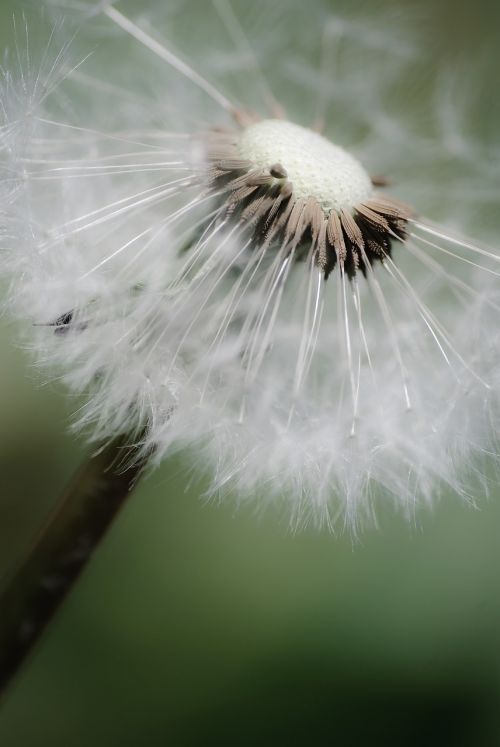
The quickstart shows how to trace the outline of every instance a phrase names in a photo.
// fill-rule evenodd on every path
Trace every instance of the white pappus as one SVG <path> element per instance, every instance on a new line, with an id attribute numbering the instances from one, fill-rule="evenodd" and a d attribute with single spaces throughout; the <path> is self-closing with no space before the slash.
<path id="1" fill-rule="evenodd" d="M 469 500 L 489 489 L 483 458 L 496 453 L 500 385 L 498 340 L 500 255 L 421 215 L 469 228 L 479 200 L 489 200 L 475 185 L 491 185 L 499 151 L 485 155 L 464 134 L 445 72 L 436 78 L 432 127 L 420 128 L 408 75 L 418 76 L 422 43 L 402 25 L 398 35 L 386 32 L 399 19 L 332 16 L 320 0 L 307 13 L 297 5 L 214 1 L 203 15 L 195 63 L 176 50 L 189 42 L 192 4 L 133 4 L 74 5 L 80 29 L 62 48 L 58 38 L 69 29 L 55 25 L 43 52 L 36 56 L 27 23 L 3 69 L 0 142 L 2 151 L 2 225 L 0 269 L 11 285 L 6 302 L 11 312 L 25 320 L 38 360 L 62 377 L 71 390 L 87 397 L 75 423 L 97 440 L 128 432 L 157 460 L 176 449 L 188 447 L 192 463 L 211 472 L 211 494 L 231 493 L 239 502 L 281 500 L 295 525 L 303 522 L 356 527 L 373 514 L 378 500 L 390 501 L 412 516 L 416 502 L 432 502 L 444 487 Z M 457 174 L 446 198 L 442 181 L 451 160 Z M 92 40 L 89 58 L 75 53 L 88 35 Z"/>

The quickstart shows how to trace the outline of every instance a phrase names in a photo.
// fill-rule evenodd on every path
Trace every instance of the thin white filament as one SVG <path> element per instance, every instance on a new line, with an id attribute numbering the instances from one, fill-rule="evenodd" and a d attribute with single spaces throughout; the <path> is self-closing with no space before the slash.
<path id="1" fill-rule="evenodd" d="M 200 88 L 224 109 L 231 113 L 234 111 L 235 107 L 222 93 L 186 63 L 135 24 L 129 19 L 113 7 L 109 6 L 104 10 L 104 14 L 125 31 L 149 49 Z"/>

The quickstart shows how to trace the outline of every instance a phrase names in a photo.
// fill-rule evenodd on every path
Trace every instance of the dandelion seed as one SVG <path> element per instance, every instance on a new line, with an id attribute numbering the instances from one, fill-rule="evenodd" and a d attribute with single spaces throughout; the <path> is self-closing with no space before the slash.
<path id="1" fill-rule="evenodd" d="M 279 499 L 288 507 L 292 522 L 356 525 L 374 514 L 374 497 L 384 497 L 411 514 L 417 501 L 431 502 L 445 486 L 470 501 L 474 478 L 487 482 L 478 465 L 481 454 L 495 452 L 499 388 L 497 334 L 485 334 L 483 319 L 489 317 L 489 331 L 498 323 L 498 253 L 433 224 L 399 197 L 398 184 L 370 174 L 356 154 L 320 131 L 329 114 L 323 87 L 331 46 L 327 32 L 323 38 L 317 101 L 307 122 L 280 101 L 229 2 L 219 0 L 214 7 L 235 48 L 242 54 L 262 103 L 261 112 L 233 98 L 159 39 L 159 34 L 110 5 L 96 6 L 96 18 L 111 25 L 169 70 L 175 122 L 191 115 L 190 128 L 167 127 L 167 111 L 134 84 L 118 83 L 101 68 L 98 78 L 80 67 L 48 53 L 34 81 L 25 72 L 17 85 L 9 72 L 4 77 L 2 140 L 7 208 L 2 267 L 12 281 L 11 308 L 37 325 L 34 346 L 45 363 L 61 371 L 71 390 L 88 394 L 77 423 L 95 438 L 112 438 L 118 433 L 140 433 L 144 450 L 159 459 L 179 447 L 191 447 L 201 467 L 211 468 L 211 494 L 229 491 L 241 501 Z M 379 107 L 369 122 L 390 141 L 394 127 Z M 370 50 L 384 47 L 375 32 L 366 41 Z"/>

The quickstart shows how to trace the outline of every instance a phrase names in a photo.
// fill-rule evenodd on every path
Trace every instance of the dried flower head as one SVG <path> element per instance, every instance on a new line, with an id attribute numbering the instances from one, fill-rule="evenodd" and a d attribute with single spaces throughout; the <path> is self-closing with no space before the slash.
<path id="1" fill-rule="evenodd" d="M 398 146 L 400 159 L 413 159 L 415 177 L 407 192 L 370 173 L 351 151 L 330 140 L 324 128 L 331 89 L 338 86 L 342 107 L 361 117 L 356 98 L 363 92 L 366 107 L 415 62 L 410 42 L 389 51 L 401 59 L 393 69 L 353 71 L 349 86 L 327 76 L 329 51 L 340 22 L 328 20 L 322 2 L 323 58 L 315 113 L 295 107 L 293 115 L 276 100 L 230 3 L 217 0 L 214 11 L 236 45 L 232 60 L 244 66 L 240 74 L 249 102 L 234 101 L 161 42 L 147 13 L 137 22 L 111 5 L 100 3 L 85 23 L 102 34 L 115 27 L 122 35 L 109 43 L 132 39 L 117 71 L 97 56 L 77 66 L 68 63 L 68 49 L 54 56 L 53 39 L 35 70 L 27 56 L 17 80 L 8 71 L 4 76 L 2 141 L 6 214 L 1 266 L 12 282 L 11 309 L 33 321 L 38 356 L 61 373 L 71 389 L 88 397 L 77 421 L 98 439 L 121 433 L 147 433 L 139 445 L 159 458 L 179 447 L 189 446 L 197 465 L 211 469 L 213 494 L 229 489 L 241 500 L 282 498 L 295 521 L 344 522 L 353 527 L 373 511 L 373 497 L 379 494 L 411 513 L 416 500 L 431 501 L 444 485 L 471 500 L 471 471 L 487 486 L 477 458 L 495 450 L 498 402 L 498 254 L 420 217 L 421 206 L 406 199 L 419 193 L 421 164 L 440 162 L 442 141 L 414 143 L 415 154 Z M 384 142 L 388 171 L 395 172 L 395 142 L 404 140 L 395 120 L 379 106 L 370 113 L 370 130 L 358 151 L 371 160 Z M 364 35 L 356 28 L 356 43 L 380 56 L 387 38 L 380 27 Z M 155 77 L 151 94 L 146 83 L 144 48 L 167 64 Z M 254 90 L 259 90 L 266 105 L 260 114 L 252 102 Z M 430 168 L 422 188 L 434 198 L 440 187 L 429 182 Z"/>

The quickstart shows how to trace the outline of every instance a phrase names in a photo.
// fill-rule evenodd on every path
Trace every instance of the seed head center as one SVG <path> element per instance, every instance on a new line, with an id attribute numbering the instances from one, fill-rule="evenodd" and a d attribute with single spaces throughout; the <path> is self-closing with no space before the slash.
<path id="1" fill-rule="evenodd" d="M 370 177 L 360 163 L 346 151 L 312 130 L 284 120 L 267 119 L 246 127 L 240 135 L 239 150 L 241 157 L 250 161 L 258 168 L 269 168 L 272 164 L 280 163 L 286 170 L 296 198 L 315 198 L 327 215 L 333 209 L 338 211 L 342 208 L 352 209 L 357 204 L 367 199 L 372 195 L 373 189 Z"/>

